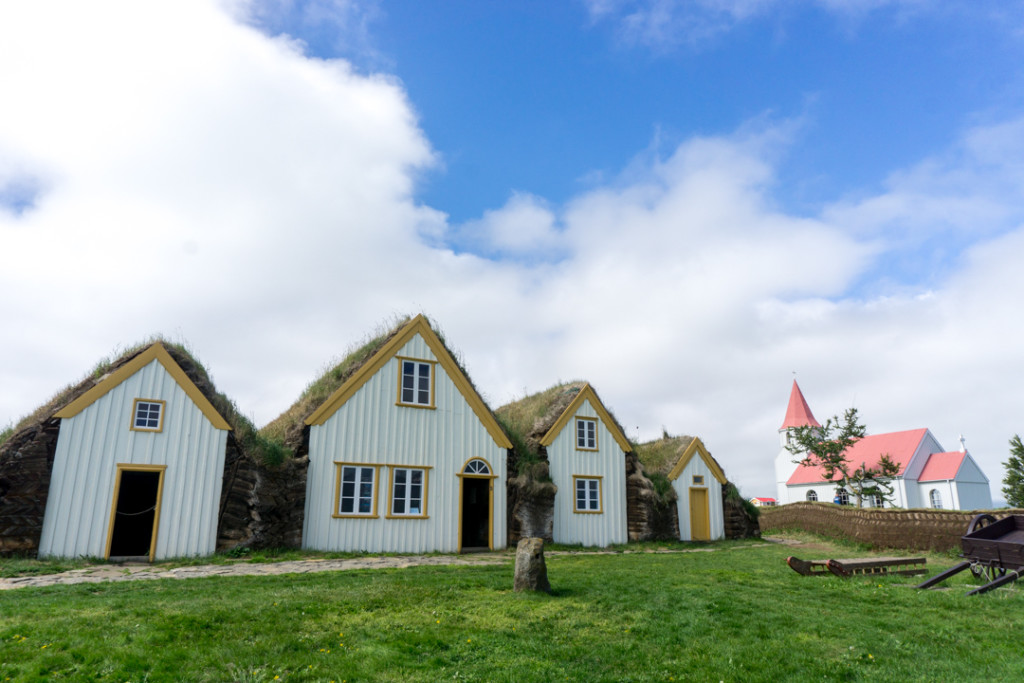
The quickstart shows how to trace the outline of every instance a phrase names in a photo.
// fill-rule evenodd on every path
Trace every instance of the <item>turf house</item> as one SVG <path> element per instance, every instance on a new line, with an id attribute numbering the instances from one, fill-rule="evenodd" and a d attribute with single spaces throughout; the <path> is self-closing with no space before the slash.
<path id="1" fill-rule="evenodd" d="M 220 538 L 222 547 L 251 540 L 249 491 L 243 491 L 245 478 L 237 476 L 245 456 L 237 435 L 254 433 L 226 398 L 216 392 L 205 370 L 183 346 L 158 340 L 131 349 L 112 362 L 102 362 L 86 379 L 64 390 L 15 427 L 0 447 L 0 551 L 46 556 L 130 557 L 152 559 L 213 554 Z M 224 523 L 232 487 L 236 492 L 236 527 Z"/>
<path id="2" fill-rule="evenodd" d="M 300 458 L 309 458 L 301 546 L 324 551 L 419 552 L 460 552 L 475 549 L 500 549 L 506 546 L 506 462 L 510 441 L 450 351 L 424 316 L 406 319 L 362 345 L 310 386 L 290 409 L 262 430 L 267 439 L 280 440 Z"/>
<path id="3" fill-rule="evenodd" d="M 544 497 L 531 493 L 549 480 L 554 502 L 549 499 L 550 523 L 542 523 L 525 532 L 518 528 L 513 535 L 533 535 L 550 538 L 557 543 L 603 546 L 626 542 L 628 538 L 627 509 L 627 456 L 633 449 L 617 422 L 604 406 L 591 386 L 583 381 L 556 386 L 498 409 L 497 414 L 510 428 L 524 453 L 516 459 L 520 475 L 514 485 L 524 491 L 513 493 L 519 508 L 528 507 L 529 511 L 513 511 L 514 525 L 522 526 L 525 518 L 532 521 L 544 518 Z"/>
<path id="4" fill-rule="evenodd" d="M 876 468 L 881 455 L 886 454 L 898 465 L 899 470 L 893 481 L 894 489 L 889 505 L 902 508 L 925 508 L 963 510 L 990 509 L 992 504 L 989 480 L 968 452 L 961 437 L 961 450 L 948 452 L 942 447 L 928 428 L 869 435 L 856 441 L 845 454 L 849 462 Z M 804 426 L 821 427 L 820 423 L 815 419 L 798 385 L 794 380 L 784 422 L 779 430 L 781 449 L 775 460 L 778 504 L 802 501 L 836 502 L 843 504 L 855 503 L 853 496 L 825 479 L 822 466 L 793 462 L 799 458 L 788 451 L 789 428 Z M 868 498 L 861 502 L 866 507 L 879 507 L 887 503 L 878 498 Z"/>

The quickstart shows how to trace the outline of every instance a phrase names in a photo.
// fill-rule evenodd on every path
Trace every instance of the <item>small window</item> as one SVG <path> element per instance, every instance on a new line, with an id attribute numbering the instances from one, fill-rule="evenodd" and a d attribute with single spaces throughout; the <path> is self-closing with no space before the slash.
<path id="1" fill-rule="evenodd" d="M 931 507 L 935 509 L 943 509 L 942 497 L 940 491 L 936 489 L 932 489 L 929 495 L 930 499 Z"/>
<path id="2" fill-rule="evenodd" d="M 806 495 L 806 500 L 810 502 L 818 502 L 818 497 L 816 491 L 812 490 L 809 490 Z"/>
<path id="3" fill-rule="evenodd" d="M 433 407 L 433 384 L 432 380 L 433 362 L 404 359 L 400 359 L 401 372 L 399 392 L 399 404 L 422 407 Z"/>
<path id="4" fill-rule="evenodd" d="M 390 516 L 403 517 L 426 517 L 426 499 L 428 470 L 419 468 L 391 467 L 391 493 Z"/>
<path id="5" fill-rule="evenodd" d="M 133 407 L 133 416 L 131 429 L 135 431 L 145 431 L 158 432 L 162 431 L 162 424 L 165 402 L 156 400 L 144 399 L 135 399 Z"/>
<path id="6" fill-rule="evenodd" d="M 597 438 L 596 434 L 597 426 L 597 419 L 577 418 L 576 422 L 577 436 L 577 450 L 597 450 Z"/>
<path id="7" fill-rule="evenodd" d="M 602 513 L 601 496 L 601 478 L 579 477 L 574 477 L 575 489 L 575 512 L 582 513 Z"/>
<path id="8" fill-rule="evenodd" d="M 357 516 L 376 517 L 376 496 L 377 466 L 369 465 L 339 465 L 337 516 Z"/>
<path id="9" fill-rule="evenodd" d="M 704 479 L 703 475 L 692 475 L 692 484 L 696 486 L 704 486 Z"/>
<path id="10" fill-rule="evenodd" d="M 844 489 L 840 489 L 835 494 L 833 502 L 839 505 L 849 505 L 849 493 Z"/>

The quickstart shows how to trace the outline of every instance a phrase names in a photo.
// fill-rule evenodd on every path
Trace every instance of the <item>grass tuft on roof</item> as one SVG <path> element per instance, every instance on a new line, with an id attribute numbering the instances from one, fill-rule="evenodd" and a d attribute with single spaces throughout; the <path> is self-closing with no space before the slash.
<path id="1" fill-rule="evenodd" d="M 259 436 L 252 421 L 242 414 L 232 400 L 216 390 L 209 373 L 186 342 L 174 342 L 161 335 L 154 335 L 145 340 L 121 350 L 115 349 L 111 355 L 100 360 L 79 382 L 67 385 L 46 402 L 16 424 L 0 433 L 0 453 L 4 444 L 14 435 L 48 421 L 60 410 L 155 343 L 161 343 L 183 371 L 232 428 L 234 437 L 249 454 L 270 464 L 280 463 L 281 449 Z"/>
<path id="2" fill-rule="evenodd" d="M 340 387 L 411 320 L 411 316 L 405 315 L 382 324 L 368 337 L 350 347 L 339 361 L 329 364 L 322 374 L 305 388 L 296 401 L 282 414 L 260 429 L 260 436 L 282 444 L 294 453 L 301 445 L 305 426 L 304 420 L 315 411 Z"/>
<path id="3" fill-rule="evenodd" d="M 535 453 L 538 449 L 540 440 L 554 424 L 576 396 L 586 385 L 586 381 L 576 380 L 559 383 L 543 391 L 528 396 L 500 407 L 495 412 L 502 425 L 513 438 L 513 442 L 520 441 L 531 451 Z"/>
<path id="4" fill-rule="evenodd" d="M 636 450 L 637 455 L 646 472 L 653 474 L 667 475 L 683 453 L 690 445 L 695 437 L 686 435 L 676 436 L 670 436 L 667 432 L 663 432 L 663 438 L 638 444 Z"/>

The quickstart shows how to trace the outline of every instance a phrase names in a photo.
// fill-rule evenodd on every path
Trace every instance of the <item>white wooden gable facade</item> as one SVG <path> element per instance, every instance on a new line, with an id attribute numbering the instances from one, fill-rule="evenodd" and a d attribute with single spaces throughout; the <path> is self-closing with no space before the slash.
<path id="1" fill-rule="evenodd" d="M 721 540 L 725 535 L 722 491 L 727 479 L 721 469 L 706 449 L 701 440 L 695 437 L 679 458 L 667 476 L 677 494 L 677 508 L 681 541 L 700 541 Z"/>
<path id="2" fill-rule="evenodd" d="M 626 542 L 628 537 L 626 495 L 625 454 L 633 449 L 592 388 L 586 384 L 540 441 L 547 451 L 550 475 L 558 489 L 554 502 L 553 541 L 557 543 L 602 546 Z"/>
<path id="3" fill-rule="evenodd" d="M 423 316 L 418 316 L 401 329 L 309 417 L 309 463 L 302 546 L 317 550 L 387 552 L 458 552 L 471 548 L 502 549 L 506 544 L 506 461 L 511 442 Z"/>
<path id="4" fill-rule="evenodd" d="M 210 554 L 215 551 L 218 515 L 228 432 L 231 428 L 160 343 L 154 343 L 54 415 L 61 419 L 39 549 L 39 556 L 146 557 L 150 560 Z"/>

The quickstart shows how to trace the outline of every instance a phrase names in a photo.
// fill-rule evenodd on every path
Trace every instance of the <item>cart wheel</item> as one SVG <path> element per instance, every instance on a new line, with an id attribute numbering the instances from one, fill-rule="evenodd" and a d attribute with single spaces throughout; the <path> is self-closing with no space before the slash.
<path id="1" fill-rule="evenodd" d="M 985 568 L 987 577 L 990 582 L 995 580 L 1000 577 L 1005 576 L 1006 572 L 1006 568 L 998 565 L 993 565 Z"/>
<path id="2" fill-rule="evenodd" d="M 979 529 L 989 526 L 997 521 L 991 514 L 983 513 L 974 517 L 970 523 L 967 532 L 968 535 Z"/>

